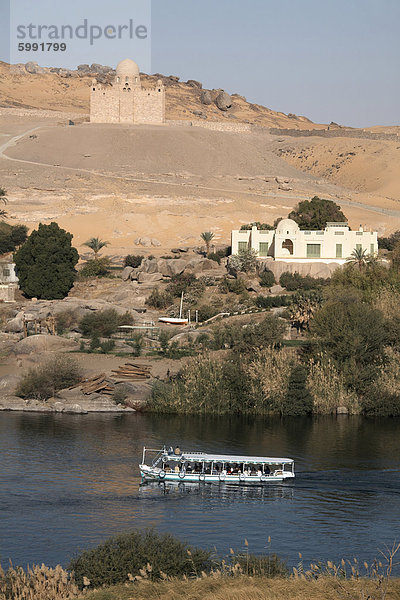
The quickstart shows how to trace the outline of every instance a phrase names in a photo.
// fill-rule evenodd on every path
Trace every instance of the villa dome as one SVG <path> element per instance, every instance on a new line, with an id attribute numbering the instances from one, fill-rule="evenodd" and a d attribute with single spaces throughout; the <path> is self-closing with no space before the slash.
<path id="1" fill-rule="evenodd" d="M 299 230 L 299 226 L 298 225 L 294 220 L 290 219 L 282 219 L 278 224 L 277 229 L 278 230 L 276 230 L 278 234 L 285 234 L 285 235 L 289 234 L 294 234 Z"/>
<path id="2" fill-rule="evenodd" d="M 123 77 L 128 76 L 132 77 L 139 76 L 139 68 L 137 64 L 133 60 L 129 59 L 124 59 L 117 65 L 116 72 L 118 76 Z"/>

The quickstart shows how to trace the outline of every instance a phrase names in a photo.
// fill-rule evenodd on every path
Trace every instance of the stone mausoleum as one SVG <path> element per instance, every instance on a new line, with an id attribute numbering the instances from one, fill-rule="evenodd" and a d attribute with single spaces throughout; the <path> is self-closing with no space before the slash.
<path id="1" fill-rule="evenodd" d="M 90 122 L 97 123 L 157 124 L 165 123 L 165 89 L 160 79 L 155 87 L 142 87 L 138 65 L 133 60 L 125 59 L 118 64 L 114 80 L 108 84 L 99 83 L 94 78 L 92 82 L 90 101 Z"/>
<path id="2" fill-rule="evenodd" d="M 249 230 L 232 230 L 232 255 L 238 254 L 240 250 L 254 249 L 257 253 L 257 257 L 261 259 L 269 259 L 290 263 L 310 263 L 315 262 L 344 264 L 355 249 L 365 250 L 368 255 L 376 255 L 378 250 L 377 232 L 366 231 L 361 227 L 354 231 L 350 230 L 347 223 L 328 223 L 323 231 L 301 230 L 296 222 L 290 219 L 282 219 L 275 230 L 262 230 L 254 226 Z"/>

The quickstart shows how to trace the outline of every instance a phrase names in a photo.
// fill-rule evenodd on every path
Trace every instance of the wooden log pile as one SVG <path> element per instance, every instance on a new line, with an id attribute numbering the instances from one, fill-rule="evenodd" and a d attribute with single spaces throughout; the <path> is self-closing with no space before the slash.
<path id="1" fill-rule="evenodd" d="M 128 362 L 114 370 L 112 370 L 113 375 L 111 376 L 115 379 L 123 379 L 133 381 L 144 381 L 151 378 L 151 374 L 150 371 L 151 367 L 146 365 L 141 365 L 133 363 Z"/>
<path id="2" fill-rule="evenodd" d="M 97 375 L 83 380 L 77 384 L 67 389 L 71 389 L 80 387 L 83 394 L 88 395 L 95 393 L 99 393 L 107 395 L 112 395 L 114 388 L 114 383 L 108 380 L 105 373 L 101 373 Z"/>

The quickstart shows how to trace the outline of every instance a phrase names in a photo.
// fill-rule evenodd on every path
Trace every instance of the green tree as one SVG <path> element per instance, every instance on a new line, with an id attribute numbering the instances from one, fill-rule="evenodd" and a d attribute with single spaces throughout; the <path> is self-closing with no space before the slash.
<path id="1" fill-rule="evenodd" d="M 3 221 L 0 221 L 0 254 L 16 251 L 14 250 L 27 240 L 27 227 L 23 225 L 18 225 L 12 226 L 8 224 Z"/>
<path id="2" fill-rule="evenodd" d="M 108 241 L 104 241 L 97 237 L 92 237 L 82 245 L 89 247 L 94 253 L 94 258 L 97 259 L 98 255 L 98 254 L 102 248 L 108 246 L 109 242 Z"/>
<path id="3" fill-rule="evenodd" d="M 383 359 L 384 346 L 387 341 L 387 335 L 382 313 L 369 305 L 360 301 L 358 297 L 348 292 L 327 302 L 315 313 L 310 328 L 314 338 L 314 346 L 317 353 L 324 352 L 333 361 L 336 368 L 344 377 L 347 385 L 359 393 L 363 393 L 368 386 L 374 379 Z"/>
<path id="4" fill-rule="evenodd" d="M 366 267 L 369 262 L 369 257 L 366 250 L 360 248 L 356 248 L 346 260 L 347 264 L 350 264 L 357 267 L 361 271 Z"/>
<path id="5" fill-rule="evenodd" d="M 37 297 L 43 299 L 58 299 L 63 298 L 67 295 L 73 284 L 76 272 L 75 267 L 79 259 L 78 251 L 72 247 L 72 235 L 59 227 L 57 223 L 53 222 L 49 225 L 39 224 L 38 230 L 32 232 L 26 241 L 14 255 L 19 284 L 25 295 L 29 297 Z"/>
<path id="6" fill-rule="evenodd" d="M 327 222 L 348 222 L 340 207 L 335 202 L 314 196 L 310 201 L 306 200 L 299 203 L 297 207 L 293 211 L 289 213 L 288 218 L 292 219 L 298 223 L 300 229 L 315 230 L 321 230 L 325 228 Z"/>
<path id="7" fill-rule="evenodd" d="M 287 395 L 281 406 L 281 412 L 282 416 L 301 416 L 311 414 L 313 405 L 313 400 L 310 392 L 307 387 L 307 381 L 308 373 L 307 369 L 304 365 L 298 364 L 293 367 L 289 379 Z"/>
<path id="8" fill-rule="evenodd" d="M 214 233 L 210 232 L 204 232 L 199 236 L 202 238 L 206 245 L 206 254 L 208 255 L 210 251 L 210 244 L 211 242 L 214 238 Z"/>
<path id="9" fill-rule="evenodd" d="M 237 272 L 251 272 L 256 270 L 257 260 L 257 252 L 253 249 L 246 249 L 244 250 L 239 250 L 238 255 L 233 255 L 229 257 L 228 266 L 232 271 Z"/>

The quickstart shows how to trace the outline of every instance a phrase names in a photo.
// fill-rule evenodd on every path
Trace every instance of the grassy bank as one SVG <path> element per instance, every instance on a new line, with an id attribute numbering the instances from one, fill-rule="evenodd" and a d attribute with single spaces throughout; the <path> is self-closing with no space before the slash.
<path id="1" fill-rule="evenodd" d="M 386 596 L 377 581 L 363 579 L 354 581 L 349 580 L 340 582 L 330 577 L 323 577 L 309 582 L 302 579 L 274 579 L 259 577 L 251 577 L 243 576 L 235 578 L 228 578 L 224 577 L 216 578 L 211 577 L 190 581 L 177 580 L 162 582 L 147 582 L 116 586 L 86 594 L 83 598 L 87 600 L 182 600 L 186 599 L 195 600 L 336 600 L 347 597 L 351 600 L 360 600 L 368 598 L 372 600 L 398 600 L 400 596 L 400 579 L 391 579 Z"/>

